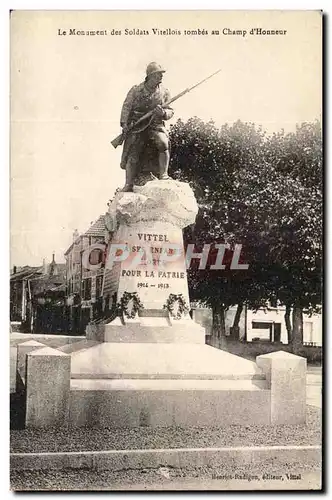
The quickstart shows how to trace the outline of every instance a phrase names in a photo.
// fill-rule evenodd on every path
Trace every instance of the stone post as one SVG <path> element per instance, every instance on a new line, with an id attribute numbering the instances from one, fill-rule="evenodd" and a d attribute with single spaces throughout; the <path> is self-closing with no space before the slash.
<path id="1" fill-rule="evenodd" d="M 268 354 L 261 355 L 256 357 L 256 363 L 264 372 L 271 391 L 271 424 L 289 424 L 293 425 L 306 423 L 306 359 L 284 351 L 279 351 Z"/>
<path id="2" fill-rule="evenodd" d="M 26 388 L 26 427 L 58 427 L 68 424 L 70 381 L 71 356 L 55 349 L 44 347 L 46 348 L 36 350 L 27 355 Z"/>
<path id="3" fill-rule="evenodd" d="M 46 345 L 34 340 L 30 340 L 23 343 L 17 345 L 17 354 L 16 377 L 16 390 L 23 380 L 24 383 L 26 376 L 26 358 L 27 354 L 39 348 L 44 348 Z"/>

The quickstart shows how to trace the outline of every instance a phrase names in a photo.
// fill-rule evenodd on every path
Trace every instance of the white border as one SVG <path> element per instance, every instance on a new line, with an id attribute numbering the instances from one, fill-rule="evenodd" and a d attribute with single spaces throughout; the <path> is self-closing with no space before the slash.
<path id="1" fill-rule="evenodd" d="M 54 1 L 37 0 L 33 1 L 23 0 L 10 1 L 5 0 L 0 3 L 0 36 L 1 40 L 0 65 L 2 70 L 1 85 L 1 106 L 0 111 L 2 131 L 0 135 L 3 154 L 2 159 L 0 184 L 2 192 L 0 197 L 2 225 L 1 263 L 5 271 L 2 276 L 1 297 L 2 310 L 1 320 L 2 346 L 1 353 L 3 357 L 1 365 L 1 424 L 2 433 L 1 440 L 1 447 L 3 454 L 1 464 L 0 486 L 1 498 L 5 498 L 12 494 L 8 492 L 9 462 L 8 452 L 9 446 L 8 421 L 9 409 L 8 405 L 9 369 L 8 361 L 10 352 L 4 347 L 9 345 L 7 334 L 9 327 L 8 313 L 9 309 L 9 285 L 8 281 L 9 259 L 9 100 L 9 9 L 44 10 L 284 10 L 322 10 L 328 16 L 331 9 L 331 0 L 303 0 L 253 1 L 249 3 L 244 0 L 221 1 L 211 0 L 161 0 L 157 1 L 113 0 L 82 0 L 78 2 L 71 0 L 60 0 Z M 326 261 L 328 261 L 328 252 L 332 231 L 332 220 L 331 205 L 330 202 L 325 214 L 326 226 Z M 326 93 L 328 87 L 327 82 L 329 71 L 330 53 L 330 41 L 327 36 L 325 49 L 327 53 L 326 63 Z M 326 156 L 326 199 L 331 198 L 331 188 L 330 177 L 327 173 L 330 166 Z M 331 477 L 331 461 L 325 460 L 326 478 Z M 325 138 L 325 150 L 331 142 L 331 133 L 328 129 Z M 329 117 L 330 105 L 326 95 L 324 112 Z M 332 310 L 332 301 L 329 293 L 327 306 L 325 310 Z M 326 325 L 326 333 L 331 335 L 329 321 Z M 6 410 L 5 400 L 8 406 Z M 329 24 L 329 18 L 326 23 Z"/>

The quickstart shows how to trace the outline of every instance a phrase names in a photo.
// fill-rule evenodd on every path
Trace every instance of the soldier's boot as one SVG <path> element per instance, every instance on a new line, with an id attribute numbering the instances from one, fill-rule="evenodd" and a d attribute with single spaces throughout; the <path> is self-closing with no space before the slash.
<path id="1" fill-rule="evenodd" d="M 125 184 L 125 185 L 122 190 L 122 192 L 133 192 L 133 185 L 131 185 Z"/>
<path id="2" fill-rule="evenodd" d="M 126 174 L 125 185 L 123 189 L 122 188 L 122 192 L 133 192 L 134 180 L 135 173 L 133 168 L 131 165 L 127 165 L 126 170 Z"/>
<path id="3" fill-rule="evenodd" d="M 168 168 L 169 164 L 170 154 L 168 150 L 164 151 L 159 153 L 159 179 L 162 180 L 167 180 L 171 178 L 168 175 Z"/>

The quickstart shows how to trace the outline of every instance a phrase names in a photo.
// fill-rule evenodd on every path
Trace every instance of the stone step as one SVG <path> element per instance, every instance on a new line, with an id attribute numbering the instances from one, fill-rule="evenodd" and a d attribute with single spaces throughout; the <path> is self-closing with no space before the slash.
<path id="1" fill-rule="evenodd" d="M 193 343 L 205 344 L 205 329 L 195 322 L 189 317 L 178 320 L 175 320 L 168 317 L 168 313 L 165 315 L 163 311 L 156 311 L 155 315 L 143 315 L 138 316 L 134 319 L 126 319 L 125 323 L 118 317 L 108 324 L 90 325 L 87 329 L 87 338 L 93 340 L 97 340 L 101 342 L 124 343 Z"/>
<path id="2" fill-rule="evenodd" d="M 111 372 L 97 373 L 88 373 L 90 372 L 74 373 L 71 374 L 71 380 L 173 380 L 192 380 L 199 381 L 203 380 L 214 381 L 265 381 L 266 379 L 265 375 L 260 373 L 254 374 L 243 374 L 221 373 L 220 374 L 205 372 L 207 373 L 192 373 L 170 372 L 164 373 L 160 372 L 156 373 L 131 373 L 127 371 L 123 373 L 118 373 L 109 371 Z"/>
<path id="3" fill-rule="evenodd" d="M 207 345 L 193 344 L 143 343 L 102 343 L 85 350 L 72 354 L 71 365 L 71 379 L 183 379 L 249 380 L 266 379 L 263 371 L 253 362 Z"/>
<path id="4" fill-rule="evenodd" d="M 139 317 L 148 317 L 153 318 L 160 317 L 169 318 L 169 312 L 165 309 L 146 309 L 146 308 L 138 312 Z"/>
<path id="5" fill-rule="evenodd" d="M 69 421 L 73 426 L 132 427 L 149 426 L 154 427 L 177 426 L 183 427 L 190 426 L 223 426 L 235 424 L 246 424 L 265 425 L 270 423 L 270 392 L 267 388 L 266 381 L 236 380 L 141 380 L 134 379 L 107 380 L 71 380 L 70 392 Z"/>
<path id="6" fill-rule="evenodd" d="M 144 390 L 169 390 L 173 391 L 182 390 L 193 390 L 197 391 L 202 390 L 233 391 L 259 391 L 268 390 L 267 380 L 238 380 L 184 379 L 115 379 L 111 380 L 99 379 L 71 379 L 70 385 L 70 389 L 76 391 L 82 391 L 86 390 L 101 391 Z"/>
<path id="7" fill-rule="evenodd" d="M 104 342 L 116 342 L 133 343 L 192 343 L 205 344 L 205 332 L 200 326 L 192 323 L 190 325 L 178 323 L 171 325 L 169 319 L 164 317 L 140 317 L 140 324 L 127 324 L 119 328 L 117 325 L 105 325 Z"/>

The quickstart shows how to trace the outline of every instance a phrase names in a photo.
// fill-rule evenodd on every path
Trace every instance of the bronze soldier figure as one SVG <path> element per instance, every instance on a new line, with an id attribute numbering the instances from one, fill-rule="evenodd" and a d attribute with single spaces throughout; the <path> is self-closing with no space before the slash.
<path id="1" fill-rule="evenodd" d="M 168 106 L 167 102 L 171 100 L 169 91 L 162 86 L 161 84 L 165 71 L 157 62 L 152 62 L 147 66 L 145 81 L 138 85 L 131 88 L 123 104 L 120 121 L 125 139 L 121 162 L 121 168 L 126 170 L 126 182 L 123 191 L 132 191 L 135 180 L 139 174 L 145 160 L 146 155 L 153 147 L 156 151 L 157 156 L 156 175 L 161 180 L 169 179 L 168 174 L 168 169 L 170 156 L 169 147 L 169 139 L 165 125 L 165 121 L 173 117 L 174 111 Z M 153 115 L 129 131 L 128 128 L 132 126 L 141 117 L 153 109 Z"/>

